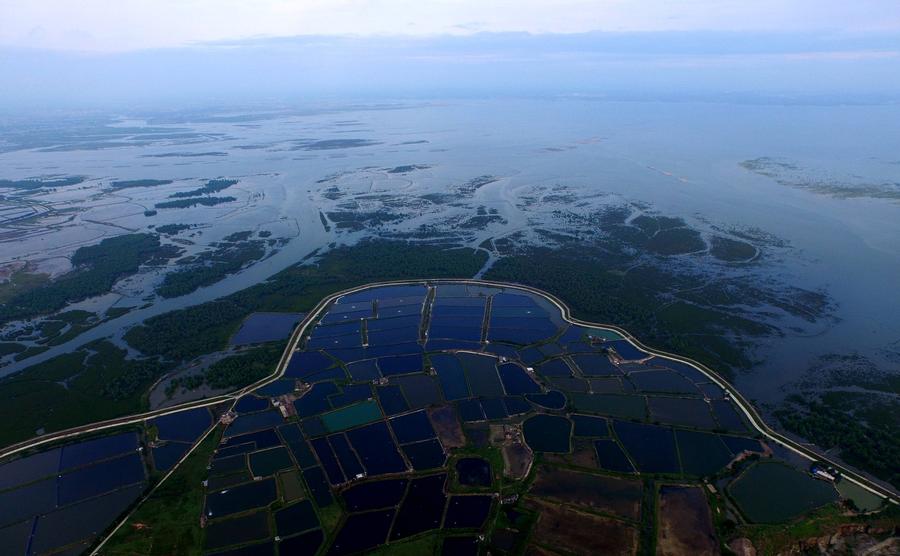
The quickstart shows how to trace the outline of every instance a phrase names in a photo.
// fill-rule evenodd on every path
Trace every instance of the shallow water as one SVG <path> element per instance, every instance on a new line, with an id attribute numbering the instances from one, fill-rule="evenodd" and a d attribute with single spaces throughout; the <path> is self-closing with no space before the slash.
<path id="1" fill-rule="evenodd" d="M 473 208 L 483 206 L 490 223 L 454 232 L 460 242 L 471 245 L 521 232 L 528 236 L 558 208 L 574 204 L 645 203 L 649 210 L 680 217 L 705 234 L 717 229 L 759 229 L 787 246 L 764 251 L 762 261 L 747 272 L 779 284 L 826 291 L 836 305 L 834 321 L 782 322 L 798 329 L 767 340 L 757 354 L 762 363 L 752 373 L 738 378 L 738 385 L 751 398 L 770 401 L 824 354 L 858 352 L 889 368 L 900 343 L 900 297 L 895 289 L 900 270 L 900 200 L 864 198 L 846 199 L 785 185 L 741 167 L 741 162 L 762 157 L 782 158 L 808 171 L 809 178 L 829 182 L 897 183 L 900 172 L 900 106 L 777 106 L 573 100 L 496 100 L 414 104 L 382 109 L 286 116 L 246 123 L 179 123 L 194 133 L 188 140 L 134 138 L 132 147 L 44 152 L 38 149 L 0 153 L 0 178 L 12 179 L 55 174 L 88 176 L 84 184 L 1 204 L 0 266 L 29 260 L 38 269 L 58 273 L 68 268 L 67 258 L 79 246 L 150 225 L 189 223 L 199 227 L 182 235 L 188 254 L 200 252 L 236 230 L 266 230 L 285 243 L 271 256 L 215 284 L 181 298 L 161 300 L 105 323 L 26 362 L 33 363 L 63 353 L 91 340 L 114 335 L 156 314 L 221 297 L 259 282 L 332 242 L 351 243 L 369 234 L 414 232 L 427 223 L 440 228 L 474 215 Z M 236 196 L 237 202 L 217 206 L 159 210 L 157 216 L 144 216 L 144 210 L 175 192 L 190 189 L 220 175 L 242 180 L 221 194 Z M 381 206 L 360 196 L 372 193 L 410 200 L 410 205 L 393 208 L 403 218 L 382 224 L 367 220 L 359 230 L 323 223 L 319 213 L 339 213 L 341 204 L 353 201 L 361 214 Z M 150 270 L 117 285 L 114 294 L 96 300 L 96 308 L 141 305 L 163 274 Z M 460 185 L 480 176 L 497 178 L 466 196 L 465 207 L 413 203 L 421 194 L 460 194 Z M 113 179 L 176 179 L 172 185 L 111 191 L 105 185 Z M 227 152 L 227 156 L 152 157 L 173 152 Z M 368 140 L 360 147 L 326 149 L 337 144 L 309 141 Z M 29 222 L 12 220 L 24 207 L 45 217 Z M 556 202 L 545 194 L 558 185 L 574 200 Z M 414 163 L 429 168 L 394 174 L 385 169 Z M 2 375 L 24 368 L 24 363 L 4 366 Z M 355 126 L 335 125 L 337 120 L 354 120 Z"/>

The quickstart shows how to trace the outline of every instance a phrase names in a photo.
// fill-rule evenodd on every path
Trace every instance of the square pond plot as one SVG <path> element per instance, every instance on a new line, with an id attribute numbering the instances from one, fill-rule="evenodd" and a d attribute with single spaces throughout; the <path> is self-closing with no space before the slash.
<path id="1" fill-rule="evenodd" d="M 677 430 L 676 435 L 682 467 L 685 474 L 703 477 L 715 474 L 727 465 L 733 458 L 731 453 L 718 435 L 707 433 L 683 430 Z"/>
<path id="2" fill-rule="evenodd" d="M 461 363 L 455 356 L 448 354 L 435 354 L 430 357 L 431 364 L 436 372 L 442 388 L 445 400 L 452 401 L 469 397 L 469 390 L 464 371 Z"/>
<path id="3" fill-rule="evenodd" d="M 527 394 L 540 392 L 541 388 L 525 370 L 525 369 L 518 365 L 513 363 L 504 363 L 497 367 L 506 394 L 511 395 Z"/>
<path id="4" fill-rule="evenodd" d="M 654 357 L 647 362 L 648 365 L 659 366 L 667 368 L 677 372 L 688 379 L 695 383 L 706 382 L 710 380 L 706 374 L 686 363 L 662 357 Z"/>
<path id="5" fill-rule="evenodd" d="M 322 352 L 309 350 L 311 351 L 295 351 L 291 356 L 285 371 L 285 376 L 302 378 L 322 371 L 332 367 L 336 364 L 334 360 Z"/>
<path id="6" fill-rule="evenodd" d="M 400 387 L 396 385 L 388 385 L 386 386 L 378 386 L 376 389 L 379 401 L 385 414 L 389 416 L 409 410 L 409 405 Z"/>
<path id="7" fill-rule="evenodd" d="M 337 535 L 329 551 L 330 555 L 338 556 L 360 552 L 367 551 L 385 543 L 396 513 L 394 509 L 378 510 L 365 513 L 349 515 Z"/>
<path id="8" fill-rule="evenodd" d="M 105 530 L 132 504 L 136 501 L 143 491 L 145 485 L 141 484 L 121 489 L 111 493 L 64 508 L 59 509 L 38 518 L 31 543 L 32 554 L 42 554 L 57 548 L 71 544 L 83 539 L 91 538 L 97 533 Z"/>
<path id="9" fill-rule="evenodd" d="M 571 358 L 581 371 L 584 376 L 620 376 L 621 372 L 609 359 L 605 354 L 599 353 L 574 354 Z"/>
<path id="10" fill-rule="evenodd" d="M 640 350 L 627 340 L 622 339 L 609 341 L 603 343 L 604 348 L 613 348 L 621 358 L 625 360 L 640 360 L 649 357 L 649 354 Z"/>
<path id="11" fill-rule="evenodd" d="M 447 474 L 441 474 L 432 476 L 411 479 L 407 495 L 403 502 L 397 515 L 397 519 L 391 532 L 391 540 L 396 540 L 415 535 L 419 533 L 440 527 L 447 498 L 444 490 Z"/>
<path id="12" fill-rule="evenodd" d="M 262 398 L 249 394 L 241 397 L 235 405 L 233 409 L 236 413 L 252 413 L 268 409 L 272 406 L 267 398 Z"/>
<path id="13" fill-rule="evenodd" d="M 28 554 L 28 547 L 31 537 L 33 525 L 33 518 L 7 527 L 0 528 L 0 553 L 19 556 Z"/>
<path id="14" fill-rule="evenodd" d="M 446 460 L 446 455 L 439 441 L 435 438 L 432 439 L 400 446 L 415 471 L 421 471 L 439 468 L 445 464 Z"/>
<path id="15" fill-rule="evenodd" d="M 63 446 L 58 470 L 63 471 L 129 452 L 134 452 L 138 447 L 138 438 L 136 432 L 126 432 L 67 445 Z"/>
<path id="16" fill-rule="evenodd" d="M 355 381 L 370 381 L 378 379 L 380 377 L 380 373 L 376 364 L 375 360 L 364 360 L 355 362 L 348 365 L 348 370 L 352 379 Z"/>
<path id="17" fill-rule="evenodd" d="M 351 479 L 361 475 L 365 474 L 365 470 L 351 447 L 349 442 L 344 434 L 335 434 L 327 437 L 328 441 L 332 448 L 347 478 Z"/>
<path id="18" fill-rule="evenodd" d="M 422 372 L 423 368 L 423 359 L 421 355 L 410 355 L 378 358 L 377 363 L 382 375 L 386 376 Z"/>
<path id="19" fill-rule="evenodd" d="M 152 448 L 152 455 L 153 465 L 155 469 L 161 472 L 165 472 L 171 469 L 187 452 L 191 445 L 187 443 L 175 442 L 169 442 Z"/>
<path id="20" fill-rule="evenodd" d="M 412 327 L 383 330 L 369 330 L 367 334 L 367 339 L 369 347 L 382 347 L 413 343 L 419 341 L 419 327 Z M 389 355 L 395 353 L 384 353 L 384 355 Z"/>
<path id="21" fill-rule="evenodd" d="M 598 463 L 601 469 L 615 472 L 630 473 L 634 471 L 634 468 L 617 442 L 612 439 L 601 439 L 594 441 L 594 446 L 597 457 Z"/>
<path id="22" fill-rule="evenodd" d="M 433 438 L 435 437 L 435 432 L 425 411 L 419 411 L 405 415 L 392 418 L 389 422 L 397 440 L 401 444 L 405 444 Z"/>
<path id="23" fill-rule="evenodd" d="M 197 408 L 191 410 L 179 412 L 155 418 L 150 422 L 158 429 L 158 437 L 162 440 L 170 440 L 193 443 L 208 429 L 212 426 L 212 416 L 207 408 Z M 269 403 L 265 400 L 263 409 Z"/>
<path id="24" fill-rule="evenodd" d="M 270 536 L 267 511 L 261 511 L 244 516 L 220 521 L 214 521 L 206 526 L 204 549 L 214 549 L 237 544 L 242 544 L 254 541 L 266 539 Z"/>
<path id="25" fill-rule="evenodd" d="M 701 398 L 683 398 L 655 397 L 647 397 L 652 421 L 667 424 L 682 425 L 710 430 L 717 428 L 708 404 Z"/>
<path id="26" fill-rule="evenodd" d="M 59 469 L 60 453 L 61 449 L 57 448 L 11 461 L 0 466 L 0 490 L 4 490 L 30 483 L 44 477 L 55 475 Z"/>
<path id="27" fill-rule="evenodd" d="M 300 313 L 253 313 L 244 320 L 239 330 L 230 340 L 230 345 L 244 345 L 281 340 L 288 338 L 295 327 L 304 315 Z"/>
<path id="28" fill-rule="evenodd" d="M 645 371 L 635 372 L 629 373 L 628 378 L 636 387 L 639 391 L 694 395 L 699 396 L 699 391 L 695 384 L 674 371 L 662 370 L 647 370 Z"/>
<path id="29" fill-rule="evenodd" d="M 281 441 L 279 437 L 275 432 L 275 429 L 267 429 L 245 434 L 230 437 L 223 440 L 216 452 L 214 459 L 218 459 L 225 456 L 231 452 L 237 453 L 244 453 L 280 445 Z M 255 449 L 231 450 L 232 447 L 240 446 L 251 442 Z"/>
<path id="30" fill-rule="evenodd" d="M 482 331 L 480 327 L 468 326 L 448 326 L 441 323 L 433 321 L 429 329 L 428 336 L 431 339 L 449 339 L 468 342 L 477 343 L 481 341 Z"/>
<path id="31" fill-rule="evenodd" d="M 401 457 L 385 423 L 379 422 L 349 431 L 346 434 L 356 452 L 366 469 L 369 476 L 391 473 L 402 472 L 406 470 L 406 465 Z"/>
<path id="32" fill-rule="evenodd" d="M 537 368 L 537 372 L 546 377 L 567 377 L 572 376 L 572 371 L 568 364 L 561 358 L 553 359 L 542 364 Z"/>
<path id="33" fill-rule="evenodd" d="M 458 412 L 463 422 L 476 422 L 485 420 L 485 415 L 481 405 L 477 399 L 469 399 L 465 400 L 462 400 L 457 403 Z"/>
<path id="34" fill-rule="evenodd" d="M 58 504 L 62 506 L 120 488 L 124 486 L 143 482 L 145 478 L 145 472 L 143 462 L 139 454 L 133 453 L 117 459 L 109 460 L 86 467 L 61 475 L 58 480 Z"/>
<path id="35" fill-rule="evenodd" d="M 462 496 L 459 495 L 450 497 L 444 522 L 444 528 L 479 529 L 483 526 L 490 513 L 493 497 L 482 495 L 468 495 Z"/>
<path id="36" fill-rule="evenodd" d="M 595 437 L 600 438 L 609 436 L 608 422 L 606 418 L 587 415 L 572 414 L 570 417 L 574 425 L 574 435 L 584 437 Z"/>
<path id="37" fill-rule="evenodd" d="M 277 499 L 276 483 L 274 478 L 269 478 L 241 485 L 225 490 L 208 494 L 206 501 L 206 515 L 210 518 L 215 518 L 267 506 Z"/>
<path id="38" fill-rule="evenodd" d="M 328 483 L 327 483 L 325 474 L 321 467 L 311 467 L 302 472 L 303 478 L 312 497 L 318 507 L 323 508 L 332 504 L 333 500 Z"/>
<path id="39" fill-rule="evenodd" d="M 347 480 L 339 464 L 336 456 L 326 438 L 322 437 L 311 440 L 311 444 L 327 475 L 331 485 L 339 485 Z"/>
<path id="40" fill-rule="evenodd" d="M 12 524 L 52 510 L 57 506 L 57 477 L 50 477 L 20 488 L 0 493 L 0 527 L 4 527 Z"/>
<path id="41" fill-rule="evenodd" d="M 644 419 L 647 413 L 646 406 L 646 399 L 642 396 L 607 394 L 592 394 L 577 392 L 569 392 L 568 397 L 578 411 L 601 414 L 626 419 Z"/>
<path id="42" fill-rule="evenodd" d="M 493 357 L 466 353 L 458 354 L 458 356 L 463 365 L 467 377 L 467 381 L 474 396 L 485 397 L 498 397 L 504 395 L 503 387 L 496 369 L 496 361 Z"/>
<path id="43" fill-rule="evenodd" d="M 293 467 L 293 462 L 286 448 L 282 447 L 277 447 L 249 454 L 249 462 L 252 473 L 254 477 L 264 477 L 272 475 L 276 472 L 285 469 Z"/>
<path id="44" fill-rule="evenodd" d="M 669 428 L 622 421 L 614 421 L 613 427 L 622 445 L 637 465 L 638 469 L 643 472 L 676 474 L 681 472 L 673 431 Z"/>
<path id="45" fill-rule="evenodd" d="M 388 479 L 377 481 L 371 481 L 353 485 L 342 493 L 348 512 L 359 512 L 391 507 L 395 506 L 401 502 L 406 491 L 408 479 Z"/>
<path id="46" fill-rule="evenodd" d="M 394 319 L 404 317 L 413 317 L 420 318 L 422 310 L 422 302 L 420 301 L 417 303 L 398 305 L 386 306 L 379 304 L 377 308 L 377 319 L 380 320 Z"/>
<path id="47" fill-rule="evenodd" d="M 422 374 L 414 374 L 395 377 L 391 378 L 391 383 L 399 385 L 402 389 L 403 393 L 411 408 L 422 408 L 431 405 L 439 404 L 442 400 L 438 383 L 433 376 Z"/>
<path id="48" fill-rule="evenodd" d="M 737 432 L 745 432 L 750 430 L 748 425 L 744 418 L 740 415 L 732 402 L 723 400 L 715 400 L 710 403 L 720 427 L 725 430 Z"/>
<path id="49" fill-rule="evenodd" d="M 236 418 L 226 429 L 224 435 L 227 438 L 234 436 L 265 429 L 269 429 L 283 423 L 283 418 L 279 411 L 272 409 L 272 410 L 256 413 L 241 415 Z"/>
<path id="50" fill-rule="evenodd" d="M 312 503 L 308 500 L 304 500 L 275 512 L 275 521 L 277 534 L 282 537 L 285 537 L 319 527 L 319 521 Z"/>

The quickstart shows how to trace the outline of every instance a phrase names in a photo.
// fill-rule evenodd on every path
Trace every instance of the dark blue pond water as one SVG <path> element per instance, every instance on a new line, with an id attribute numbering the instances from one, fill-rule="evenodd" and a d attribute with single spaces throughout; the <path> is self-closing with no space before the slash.
<path id="1" fill-rule="evenodd" d="M 342 467 L 347 478 L 351 479 L 360 474 L 364 474 L 365 470 L 350 446 L 349 442 L 343 434 L 336 434 L 328 437 L 329 442 Z"/>
<path id="2" fill-rule="evenodd" d="M 484 524 L 490 512 L 492 503 L 492 497 L 483 495 L 468 495 L 466 496 L 452 496 L 449 501 L 446 515 L 444 523 L 444 528 L 473 528 L 480 529 Z"/>
<path id="3" fill-rule="evenodd" d="M 284 537 L 307 530 L 319 527 L 319 522 L 313 506 L 311 502 L 307 500 L 303 500 L 298 503 L 275 512 L 275 518 L 276 530 L 278 535 Z"/>
<path id="4" fill-rule="evenodd" d="M 540 387 L 522 367 L 516 364 L 510 363 L 498 365 L 498 371 L 506 393 L 510 395 L 516 395 L 540 392 Z"/>
<path id="5" fill-rule="evenodd" d="M 415 442 L 435 437 L 435 433 L 431 424 L 425 411 L 419 411 L 390 419 L 390 424 L 395 436 L 400 444 Z"/>
<path id="6" fill-rule="evenodd" d="M 224 434 L 225 437 L 230 437 L 273 427 L 282 424 L 283 419 L 279 411 L 273 409 L 268 411 L 244 415 L 240 415 L 229 425 Z"/>
<path id="7" fill-rule="evenodd" d="M 250 413 L 264 410 L 269 408 L 270 404 L 268 399 L 262 398 L 252 395 L 245 395 L 235 404 L 234 411 L 238 413 Z"/>
<path id="8" fill-rule="evenodd" d="M 438 375 L 445 399 L 449 401 L 465 398 L 469 396 L 469 392 L 462 366 L 457 358 L 448 354 L 436 354 L 431 356 L 431 363 Z"/>
<path id="9" fill-rule="evenodd" d="M 311 467 L 302 472 L 304 479 L 317 506 L 321 508 L 329 506 L 333 501 L 325 474 L 321 467 Z"/>
<path id="10" fill-rule="evenodd" d="M 633 472 L 634 468 L 618 444 L 613 439 L 602 439 L 594 441 L 595 450 L 597 457 L 599 466 L 603 469 L 618 472 Z"/>
<path id="11" fill-rule="evenodd" d="M 329 481 L 332 485 L 343 483 L 346 479 L 340 467 L 337 459 L 330 445 L 325 437 L 314 439 L 310 442 L 324 469 L 328 477 Z"/>
<path id="12" fill-rule="evenodd" d="M 377 391 L 378 397 L 385 414 L 389 416 L 408 410 L 409 406 L 399 386 L 388 385 L 390 386 L 381 386 L 377 387 Z"/>
<path id="13" fill-rule="evenodd" d="M 285 371 L 285 376 L 301 378 L 317 373 L 334 366 L 335 362 L 323 353 L 318 351 L 304 351 L 302 352 L 296 352 L 292 355 Z"/>
<path id="14" fill-rule="evenodd" d="M 282 340 L 288 338 L 296 325 L 302 319 L 303 315 L 299 313 L 254 313 L 246 318 L 241 327 L 231 340 L 231 345 L 242 345 Z"/>
<path id="15" fill-rule="evenodd" d="M 423 363 L 422 356 L 418 355 L 407 355 L 409 356 L 387 357 L 378 359 L 378 366 L 383 376 L 389 376 L 417 372 L 421 372 L 423 368 Z"/>
<path id="16" fill-rule="evenodd" d="M 320 528 L 297 536 L 281 540 L 278 544 L 280 555 L 301 556 L 315 556 L 324 541 L 324 534 Z"/>
<path id="17" fill-rule="evenodd" d="M 135 451 L 138 446 L 138 435 L 132 431 L 105 437 L 98 438 L 64 446 L 62 450 L 59 469 L 61 471 L 87 464 L 92 462 L 128 452 Z"/>
<path id="18" fill-rule="evenodd" d="M 638 360 L 648 357 L 648 354 L 640 350 L 626 340 L 614 340 L 603 343 L 603 347 L 612 348 L 625 360 Z"/>
<path id="19" fill-rule="evenodd" d="M 349 431 L 347 436 L 370 476 L 404 471 L 406 467 L 388 430 L 387 425 L 383 422 L 378 422 L 367 426 Z"/>
<path id="20" fill-rule="evenodd" d="M 61 449 L 57 448 L 18 459 L 0 466 L 0 490 L 5 490 L 21 484 L 25 484 L 50 475 L 55 475 L 59 468 Z"/>
<path id="21" fill-rule="evenodd" d="M 528 418 L 523 424 L 523 432 L 526 442 L 534 452 L 550 452 L 565 453 L 570 451 L 570 438 L 572 426 L 571 422 L 565 417 L 539 414 Z"/>
<path id="22" fill-rule="evenodd" d="M 117 489 L 123 486 L 138 483 L 144 480 L 145 476 L 144 466 L 140 454 L 133 453 L 123 457 L 80 468 L 60 476 L 58 480 L 58 504 L 62 506 Z"/>
<path id="23" fill-rule="evenodd" d="M 663 427 L 620 421 L 614 421 L 613 425 L 617 435 L 625 449 L 636 463 L 640 471 L 654 473 L 680 473 L 680 466 L 676 451 L 674 435 L 671 429 Z"/>
<path id="24" fill-rule="evenodd" d="M 447 497 L 444 493 L 444 485 L 446 481 L 446 474 L 440 474 L 411 480 L 407 495 L 403 502 L 397 515 L 397 519 L 391 532 L 391 539 L 395 540 L 405 538 L 432 529 L 440 527 Z"/>
<path id="25" fill-rule="evenodd" d="M 529 412 L 531 410 L 531 406 L 524 398 L 507 396 L 503 399 L 508 415 L 513 416 Z"/>
<path id="26" fill-rule="evenodd" d="M 465 422 L 472 422 L 484 420 L 485 416 L 481 405 L 478 400 L 470 399 L 459 401 L 457 405 L 461 419 Z"/>
<path id="27" fill-rule="evenodd" d="M 545 393 L 535 394 L 530 394 L 526 395 L 526 398 L 533 403 L 545 408 L 555 410 L 565 408 L 566 400 L 564 395 L 558 391 L 552 390 Z"/>
<path id="28" fill-rule="evenodd" d="M 467 486 L 490 487 L 492 483 L 492 475 L 490 463 L 486 460 L 481 458 L 468 457 L 470 458 L 460 458 L 456 464 L 456 470 L 459 483 Z"/>
<path id="29" fill-rule="evenodd" d="M 688 380 L 676 372 L 667 370 L 647 370 L 649 371 L 633 372 L 628 375 L 629 380 L 635 384 L 638 390 L 648 392 L 662 392 L 699 395 L 699 391 L 693 382 Z"/>
<path id="30" fill-rule="evenodd" d="M 602 354 L 578 354 L 571 357 L 585 376 L 616 376 L 621 375 L 620 371 L 611 363 L 606 355 Z"/>
<path id="31" fill-rule="evenodd" d="M 402 446 L 403 451 L 413 467 L 414 471 L 421 471 L 438 468 L 443 466 L 446 460 L 446 456 L 439 441 L 436 438 Z"/>
<path id="32" fill-rule="evenodd" d="M 294 401 L 293 404 L 299 416 L 306 417 L 319 414 L 331 409 L 331 405 L 329 401 L 329 396 L 338 393 L 338 387 L 332 382 L 322 382 L 316 384 L 305 394 L 300 398 Z"/>
<path id="33" fill-rule="evenodd" d="M 247 443 L 253 443 L 256 449 L 262 449 L 280 445 L 280 440 L 274 429 L 266 429 L 259 431 L 235 436 L 227 438 L 227 442 L 222 444 L 223 447 L 240 445 Z"/>
<path id="34" fill-rule="evenodd" d="M 372 389 L 370 384 L 356 384 L 343 386 L 341 393 L 330 397 L 332 407 L 337 408 L 343 407 L 361 401 L 371 398 L 373 395 Z"/>
<path id="35" fill-rule="evenodd" d="M 266 506 L 274 501 L 277 497 L 276 485 L 274 477 L 241 485 L 222 491 L 211 493 L 206 498 L 206 516 L 211 517 L 219 517 L 247 510 Z"/>
<path id="36" fill-rule="evenodd" d="M 374 360 L 367 360 L 365 361 L 360 361 L 350 364 L 348 368 L 350 375 L 354 381 L 369 381 L 379 378 L 380 374 L 376 364 Z"/>
<path id="37" fill-rule="evenodd" d="M 366 551 L 386 542 L 396 511 L 392 509 L 359 514 L 353 514 L 349 516 L 332 544 L 329 554 L 337 556 L 359 552 Z"/>
<path id="38" fill-rule="evenodd" d="M 191 410 L 170 414 L 153 419 L 152 423 L 157 427 L 160 439 L 194 443 L 212 424 L 212 416 L 206 408 L 197 408 Z M 269 405 L 266 400 L 261 400 L 265 405 Z M 243 399 L 250 399 L 249 396 Z"/>
<path id="39" fill-rule="evenodd" d="M 508 418 L 507 410 L 502 398 L 484 398 L 479 400 L 486 419 L 491 420 L 496 420 Z"/>
<path id="40" fill-rule="evenodd" d="M 605 437 L 609 436 L 608 424 L 605 418 L 586 415 L 571 415 L 571 419 L 574 424 L 574 435 L 585 437 Z"/>
<path id="41" fill-rule="evenodd" d="M 187 451 L 191 446 L 186 443 L 170 442 L 164 445 L 152 448 L 152 454 L 154 466 L 158 471 L 165 472 L 171 469 Z"/>
<path id="42" fill-rule="evenodd" d="M 408 479 L 390 479 L 357 484 L 344 491 L 342 494 L 349 512 L 356 512 L 391 507 L 399 504 L 403 497 L 408 483 Z"/>

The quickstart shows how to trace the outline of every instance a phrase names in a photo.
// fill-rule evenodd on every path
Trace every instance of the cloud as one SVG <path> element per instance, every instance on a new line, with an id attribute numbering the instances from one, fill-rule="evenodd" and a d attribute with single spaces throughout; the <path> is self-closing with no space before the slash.
<path id="1" fill-rule="evenodd" d="M 565 34 L 598 31 L 636 32 L 711 31 L 798 33 L 825 31 L 843 33 L 900 32 L 900 4 L 893 0 L 701 0 L 553 0 L 327 0 L 118 0 L 112 3 L 107 0 L 0 0 L 0 45 L 65 50 L 119 51 L 178 47 L 194 43 L 264 36 L 269 37 L 304 35 L 409 36 L 465 35 L 480 32 L 502 33 Z M 43 29 L 39 36 L 28 32 L 39 25 Z"/>

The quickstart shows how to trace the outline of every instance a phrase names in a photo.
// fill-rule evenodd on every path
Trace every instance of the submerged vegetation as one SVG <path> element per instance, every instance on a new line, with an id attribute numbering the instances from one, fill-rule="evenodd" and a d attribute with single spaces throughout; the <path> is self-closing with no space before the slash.
<path id="1" fill-rule="evenodd" d="M 137 272 L 141 265 L 157 260 L 167 260 L 179 251 L 177 247 L 161 245 L 156 234 L 128 234 L 105 239 L 95 245 L 78 248 L 70 260 L 74 269 L 54 280 L 20 292 L 9 297 L 0 309 L 0 322 L 31 317 L 60 310 L 70 303 L 108 292 L 119 279 Z"/>

